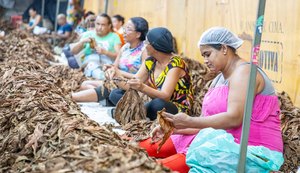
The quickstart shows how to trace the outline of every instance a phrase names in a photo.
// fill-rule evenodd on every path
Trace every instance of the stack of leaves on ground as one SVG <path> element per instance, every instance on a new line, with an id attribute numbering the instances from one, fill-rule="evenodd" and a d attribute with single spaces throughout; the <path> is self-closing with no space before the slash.
<path id="1" fill-rule="evenodd" d="M 123 140 L 109 128 L 102 126 L 91 120 L 81 112 L 77 104 L 72 101 L 68 93 L 70 86 L 62 88 L 62 80 L 59 75 L 51 72 L 57 67 L 50 67 L 46 60 L 50 55 L 47 51 L 35 46 L 41 46 L 42 44 L 36 40 L 28 36 L 17 33 L 6 36 L 16 40 L 12 41 L 5 40 L 4 44 L 6 50 L 0 49 L 1 53 L 5 51 L 5 55 L 0 64 L 0 125 L 1 130 L 0 139 L 0 172 L 130 172 L 169 172 L 169 170 L 163 167 L 147 156 L 145 152 L 132 143 Z M 23 46 L 11 44 L 24 41 L 27 40 Z M 31 47 L 33 50 L 26 50 Z"/>

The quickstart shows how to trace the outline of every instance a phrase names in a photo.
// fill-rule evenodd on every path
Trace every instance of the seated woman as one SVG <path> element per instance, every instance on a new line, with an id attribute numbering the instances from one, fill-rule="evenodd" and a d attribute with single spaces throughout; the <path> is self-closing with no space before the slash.
<path id="1" fill-rule="evenodd" d="M 221 72 L 213 81 L 211 87 L 203 99 L 202 116 L 198 117 L 192 117 L 188 116 L 184 113 L 179 113 L 175 115 L 167 113 L 163 114 L 167 121 L 171 122 L 175 127 L 173 134 L 162 148 L 159 153 L 156 153 L 157 143 L 163 135 L 161 127 L 156 127 L 152 133 L 152 139 L 148 139 L 140 143 L 141 147 L 145 148 L 150 156 L 165 158 L 159 161 L 171 169 L 181 172 L 188 172 L 189 168 L 187 164 L 191 167 L 191 172 L 211 172 L 211 170 L 218 172 L 235 172 L 237 167 L 239 146 L 241 134 L 245 101 L 250 70 L 250 64 L 239 57 L 236 53 L 236 49 L 244 42 L 227 29 L 219 27 L 214 27 L 203 33 L 199 42 L 199 47 L 205 63 L 212 72 Z M 256 96 L 254 102 L 251 120 L 248 151 L 250 147 L 255 161 L 261 161 L 264 165 L 252 162 L 247 159 L 247 172 L 268 172 L 271 170 L 278 170 L 283 162 L 283 143 L 280 129 L 280 125 L 279 112 L 280 114 L 279 102 L 274 89 L 270 80 L 259 67 L 256 79 L 255 92 Z M 237 151 L 236 155 L 226 151 Z M 224 145 L 229 142 L 231 145 Z M 226 134 L 230 140 L 227 140 Z M 202 139 L 202 145 L 199 144 Z M 154 144 L 150 144 L 151 140 Z M 210 148 L 206 146 L 210 144 Z M 187 153 L 188 146 L 190 148 Z"/>
<path id="2" fill-rule="evenodd" d="M 95 28 L 95 24 L 96 16 L 92 14 L 88 15 L 76 28 L 75 31 L 80 37 L 84 32 L 94 30 Z"/>
<path id="3" fill-rule="evenodd" d="M 36 9 L 33 7 L 32 6 L 29 10 L 29 15 L 30 17 L 28 25 L 26 26 L 26 30 L 32 32 L 33 32 L 34 28 L 37 26 L 41 27 L 42 25 L 42 19 L 41 15 L 38 14 Z"/>
<path id="4" fill-rule="evenodd" d="M 82 34 L 80 41 L 74 44 L 74 45 L 71 49 L 71 53 L 75 55 L 81 52 L 85 55 L 82 64 L 86 65 L 84 72 L 87 77 L 92 77 L 96 79 L 105 79 L 104 75 L 103 66 L 109 64 L 113 64 L 121 48 L 120 44 L 121 44 L 119 36 L 112 31 L 112 22 L 110 16 L 104 13 L 97 16 L 95 23 L 95 30 L 88 31 Z"/>
<path id="5" fill-rule="evenodd" d="M 118 14 L 116 16 L 115 14 L 112 18 L 113 30 L 114 28 L 115 34 L 116 32 L 119 36 L 122 44 L 123 45 L 125 44 L 124 37 L 124 29 L 123 27 L 125 19 L 124 17 Z"/>
<path id="6" fill-rule="evenodd" d="M 96 16 L 91 12 L 89 12 L 84 20 L 78 25 L 77 26 L 75 30 L 76 36 L 76 40 L 80 40 L 81 36 L 86 32 L 91 31 L 95 29 L 95 24 Z M 64 48 L 63 47 L 63 52 L 64 54 L 67 59 L 69 67 L 74 68 L 80 68 L 81 66 L 81 59 L 84 58 L 84 54 L 82 51 L 83 54 L 79 53 L 74 55 L 71 51 L 71 46 L 77 43 L 72 43 L 70 44 L 66 44 Z"/>
<path id="7" fill-rule="evenodd" d="M 133 77 L 135 73 L 136 73 L 147 56 L 143 42 L 148 31 L 148 22 L 144 18 L 138 17 L 133 17 L 126 24 L 124 36 L 127 43 L 123 46 L 113 66 L 106 66 L 106 74 L 107 78 L 111 79 L 115 77 L 123 77 L 128 79 Z M 73 99 L 78 102 L 93 102 L 100 101 L 106 99 L 109 95 L 108 91 L 104 88 L 105 93 L 101 92 L 103 87 L 101 81 L 86 81 L 82 84 L 82 88 L 88 89 L 86 90 L 71 94 Z"/>
<path id="8" fill-rule="evenodd" d="M 188 112 L 191 106 L 193 97 L 191 79 L 189 72 L 185 63 L 178 55 L 173 54 L 173 37 L 169 30 L 165 28 L 154 28 L 148 32 L 145 42 L 147 52 L 150 57 L 145 60 L 145 64 L 141 66 L 137 74 L 124 85 L 137 90 L 152 98 L 152 100 L 145 105 L 147 112 L 147 117 L 151 120 L 155 120 L 157 115 L 157 111 L 161 110 L 165 107 L 167 112 L 175 113 L 180 112 Z M 116 105 L 125 92 L 126 87 L 122 89 L 115 89 L 110 93 L 109 100 L 115 105 Z"/>
<path id="9" fill-rule="evenodd" d="M 57 17 L 57 23 L 59 27 L 58 28 L 57 33 L 53 33 L 54 37 L 55 37 L 59 39 L 64 40 L 68 39 L 71 35 L 73 30 L 71 25 L 68 23 L 67 22 L 66 16 L 63 14 L 59 14 Z"/>

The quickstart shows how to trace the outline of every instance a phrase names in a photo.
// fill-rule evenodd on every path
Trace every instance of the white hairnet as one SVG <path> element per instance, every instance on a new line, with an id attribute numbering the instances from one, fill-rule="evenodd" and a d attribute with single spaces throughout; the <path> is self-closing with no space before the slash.
<path id="1" fill-rule="evenodd" d="M 200 45 L 217 44 L 221 44 L 229 46 L 233 48 L 237 49 L 242 45 L 243 41 L 243 40 L 238 37 L 230 31 L 227 29 L 223 27 L 213 27 L 207 30 L 202 34 L 198 43 L 198 47 L 202 46 Z"/>

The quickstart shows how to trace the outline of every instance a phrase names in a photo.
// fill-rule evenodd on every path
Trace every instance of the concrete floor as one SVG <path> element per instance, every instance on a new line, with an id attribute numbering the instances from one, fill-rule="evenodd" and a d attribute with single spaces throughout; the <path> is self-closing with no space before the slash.
<path id="1" fill-rule="evenodd" d="M 116 126 L 119 126 L 120 124 L 116 122 L 116 120 L 112 118 L 112 117 L 108 112 L 114 107 L 105 107 L 101 106 L 98 102 L 89 102 L 87 103 L 77 103 L 80 105 L 81 111 L 87 115 L 87 116 L 101 125 L 102 124 L 112 124 Z M 121 135 L 125 133 L 124 131 L 117 128 L 112 130 Z"/>

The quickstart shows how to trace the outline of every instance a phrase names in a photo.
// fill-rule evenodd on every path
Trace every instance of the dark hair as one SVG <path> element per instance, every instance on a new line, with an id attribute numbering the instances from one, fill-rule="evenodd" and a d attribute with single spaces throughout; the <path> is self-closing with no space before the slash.
<path id="1" fill-rule="evenodd" d="M 104 13 L 103 13 L 99 15 L 98 16 L 106 18 L 108 20 L 108 24 L 112 25 L 111 26 L 111 30 L 113 30 L 112 22 L 111 18 L 108 14 Z"/>
<path id="2" fill-rule="evenodd" d="M 37 12 L 37 9 L 34 7 L 30 7 L 29 10 L 33 10 L 33 11 Z"/>
<path id="3" fill-rule="evenodd" d="M 215 49 L 220 51 L 222 47 L 222 44 L 208 44 L 207 46 L 213 47 Z M 232 53 L 236 53 L 236 49 L 230 46 L 226 46 L 229 48 L 234 52 Z"/>
<path id="4" fill-rule="evenodd" d="M 130 22 L 131 20 L 134 25 L 135 29 L 135 31 L 142 33 L 141 34 L 139 38 L 142 41 L 144 41 L 146 37 L 146 35 L 148 32 L 148 24 L 147 20 L 143 19 L 145 18 L 139 17 L 132 17 L 134 18 L 130 18 Z"/>
<path id="5" fill-rule="evenodd" d="M 91 11 L 87 11 L 89 12 L 85 13 L 84 18 L 86 18 L 90 15 L 95 15 L 95 13 Z"/>
<path id="6" fill-rule="evenodd" d="M 147 36 L 146 36 L 150 44 L 155 50 L 165 53 L 169 54 L 173 52 L 174 52 L 173 47 L 173 38 L 172 33 L 166 28 L 162 27 L 158 27 L 150 30 L 147 34 Z"/>
<path id="7" fill-rule="evenodd" d="M 94 15 L 90 15 L 86 17 L 84 21 L 84 26 L 87 28 L 95 28 L 95 24 L 96 16 Z"/>
<path id="8" fill-rule="evenodd" d="M 113 18 L 115 18 L 119 21 L 123 23 L 122 24 L 123 26 L 125 22 L 125 18 L 122 16 L 118 14 L 116 15 L 114 15 Z"/>

